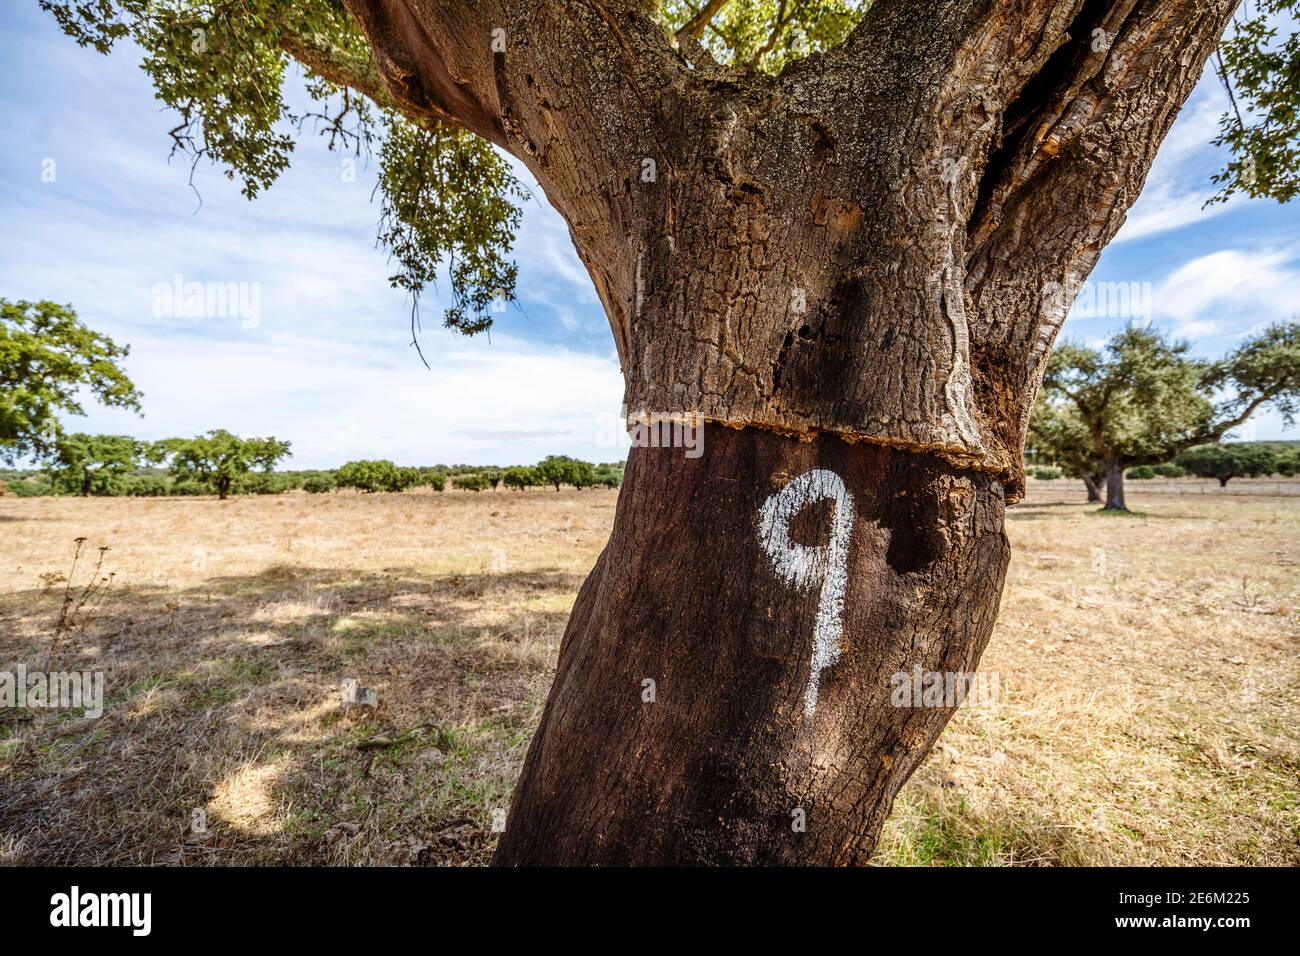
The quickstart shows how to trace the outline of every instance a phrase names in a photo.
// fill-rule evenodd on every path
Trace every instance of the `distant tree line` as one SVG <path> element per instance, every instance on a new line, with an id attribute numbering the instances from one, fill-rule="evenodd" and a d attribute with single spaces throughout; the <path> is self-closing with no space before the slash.
<path id="1" fill-rule="evenodd" d="M 439 492 L 450 489 L 473 492 L 496 490 L 501 486 L 518 492 L 533 487 L 553 487 L 557 490 L 566 485 L 579 489 L 600 486 L 616 489 L 622 485 L 623 463 L 594 464 L 567 456 L 548 456 L 536 465 L 500 467 L 464 465 L 401 468 L 386 460 L 349 462 L 333 473 L 326 473 L 304 489 L 310 492 L 324 492 L 340 488 L 350 488 L 365 492 L 384 491 L 397 492 L 426 485 Z"/>
<path id="2" fill-rule="evenodd" d="M 1300 474 L 1300 446 L 1293 442 L 1246 442 L 1242 441 L 1198 445 L 1180 452 L 1174 461 L 1153 465 L 1141 465 L 1126 469 L 1124 475 L 1127 480 L 1175 479 L 1189 476 L 1216 480 L 1225 487 L 1232 478 L 1280 476 L 1290 478 Z M 1038 480 L 1055 480 L 1066 476 L 1066 471 L 1057 467 L 1027 467 L 1027 474 Z"/>
<path id="3" fill-rule="evenodd" d="M 60 434 L 45 447 L 40 470 L 0 469 L 0 479 L 18 496 L 64 495 L 156 497 L 216 494 L 221 500 L 236 494 L 278 494 L 300 489 L 314 495 L 346 488 L 364 493 L 401 492 L 424 487 L 440 492 L 449 489 L 476 492 L 503 487 L 517 491 L 535 487 L 620 487 L 623 476 L 623 463 L 594 464 L 565 456 L 549 456 L 536 465 L 503 467 L 470 465 L 402 467 L 389 460 L 354 460 L 334 470 L 275 470 L 275 466 L 290 453 L 290 443 L 273 438 L 242 438 L 222 429 L 191 438 L 147 442 L 119 435 Z"/>
<path id="4" fill-rule="evenodd" d="M 534 487 L 620 487 L 623 476 L 623 463 L 594 464 L 565 456 L 549 456 L 533 466 L 490 467 L 469 465 L 402 467 L 389 460 L 355 460 L 335 470 L 275 471 L 277 465 L 290 454 L 290 443 L 271 437 L 246 439 L 220 428 L 195 437 L 146 442 L 128 436 L 66 433 L 58 415 L 84 415 L 79 396 L 90 394 L 103 405 L 140 412 L 142 397 L 121 366 L 130 349 L 80 322 L 71 307 L 51 302 L 0 299 L 0 460 L 12 465 L 23 458 L 40 462 L 39 470 L 0 469 L 0 481 L 19 496 L 57 495 L 150 497 L 216 494 L 221 500 L 235 494 L 276 494 L 298 489 L 317 494 L 350 488 L 363 493 L 400 492 L 421 487 L 477 492 L 504 486 L 517 492 Z"/>

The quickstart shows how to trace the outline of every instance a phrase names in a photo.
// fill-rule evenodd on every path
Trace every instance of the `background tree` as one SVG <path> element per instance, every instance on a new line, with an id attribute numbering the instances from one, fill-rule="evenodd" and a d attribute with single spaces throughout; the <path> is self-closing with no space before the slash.
<path id="1" fill-rule="evenodd" d="M 431 487 L 434 491 L 439 492 L 445 491 L 446 478 L 443 472 L 437 468 L 422 467 L 418 470 L 420 474 L 420 485 Z"/>
<path id="2" fill-rule="evenodd" d="M 401 468 L 395 465 L 391 460 L 360 460 L 348 462 L 336 471 L 335 478 L 338 487 L 348 487 L 367 493 L 404 491 L 421 483 L 421 475 L 417 469 Z"/>
<path id="3" fill-rule="evenodd" d="M 521 466 L 514 466 L 507 469 L 503 476 L 503 482 L 507 487 L 517 491 L 542 484 L 542 480 L 534 468 Z"/>
<path id="4" fill-rule="evenodd" d="M 1275 465 L 1276 472 L 1280 475 L 1287 477 L 1292 477 L 1300 473 L 1300 448 L 1293 445 L 1287 445 L 1275 449 L 1276 460 Z"/>
<path id="5" fill-rule="evenodd" d="M 610 320 L 628 406 L 702 420 L 708 454 L 690 459 L 674 448 L 633 447 L 609 544 L 575 603 L 549 698 L 495 856 L 498 862 L 858 862 L 869 856 L 894 797 L 949 719 L 946 709 L 889 707 L 888 679 L 895 670 L 975 668 L 992 628 L 1008 562 L 1003 509 L 1023 493 L 1023 442 L 1043 365 L 1070 303 L 1047 293 L 1087 276 L 1139 192 L 1156 150 L 1230 20 L 1238 0 L 881 0 L 867 4 L 530 0 L 234 0 L 168 4 L 42 0 L 72 36 L 105 50 L 123 36 L 138 42 L 160 97 L 180 113 L 179 147 L 223 164 L 251 195 L 270 183 L 289 160 L 282 81 L 289 56 L 304 64 L 333 142 L 363 150 L 383 117 L 380 236 L 398 265 L 394 282 L 417 293 L 443 263 L 455 295 L 445 320 L 469 332 L 487 326 L 480 304 L 508 296 L 513 277 L 503 251 L 514 229 L 513 179 L 491 143 L 526 166 L 565 221 Z M 802 834 L 789 826 L 794 807 L 810 821 Z"/>
<path id="6" fill-rule="evenodd" d="M 455 476 L 453 480 L 453 487 L 458 490 L 476 492 L 484 491 L 490 487 L 490 480 L 482 473 L 474 472 Z"/>
<path id="7" fill-rule="evenodd" d="M 1094 449 L 1082 420 L 1073 405 L 1067 401 L 1055 400 L 1045 391 L 1039 394 L 1033 409 L 1026 440 L 1026 457 L 1035 462 L 1044 462 L 1059 466 L 1080 478 L 1084 483 L 1089 503 L 1102 501 L 1101 490 L 1105 483 L 1105 470 Z"/>
<path id="8" fill-rule="evenodd" d="M 601 464 L 594 470 L 594 477 L 595 483 L 611 489 L 616 489 L 621 486 L 624 474 L 624 468 L 609 464 Z"/>
<path id="9" fill-rule="evenodd" d="M 1178 464 L 1197 477 L 1217 479 L 1221 487 L 1225 487 L 1232 477 L 1255 477 L 1273 474 L 1277 466 L 1277 455 L 1272 447 L 1259 443 L 1239 443 L 1199 445 L 1185 450 L 1177 458 Z"/>
<path id="10" fill-rule="evenodd" d="M 577 488 L 587 487 L 594 483 L 594 469 L 591 464 L 565 455 L 551 455 L 539 462 L 535 469 L 537 475 L 543 482 L 551 484 L 558 492 L 564 483 Z"/>
<path id="11" fill-rule="evenodd" d="M 1190 446 L 1216 441 L 1243 423 L 1260 407 L 1274 407 L 1290 425 L 1300 398 L 1300 324 L 1293 322 L 1271 326 L 1218 362 L 1193 358 L 1187 341 L 1170 342 L 1158 331 L 1130 326 L 1114 336 L 1104 351 L 1067 343 L 1054 350 L 1042 386 L 1049 402 L 1068 403 L 1084 428 L 1093 456 L 1104 464 L 1107 488 L 1105 510 L 1127 511 L 1124 495 L 1124 468 L 1165 463 Z"/>
<path id="12" fill-rule="evenodd" d="M 77 392 L 85 387 L 101 404 L 140 411 L 140 394 L 120 366 L 130 349 L 85 326 L 70 307 L 46 301 L 34 302 L 0 299 L 0 458 L 13 463 L 19 457 L 52 455 L 61 432 L 57 414 L 85 415 Z"/>
<path id="13" fill-rule="evenodd" d="M 243 439 L 225 430 L 211 430 L 205 435 L 187 439 L 167 439 L 155 444 L 157 460 L 165 460 L 172 477 L 178 482 L 195 481 L 213 488 L 221 500 L 225 500 L 241 478 L 255 469 L 271 471 L 277 462 L 290 454 L 290 443 L 270 437 Z"/>
<path id="14" fill-rule="evenodd" d="M 114 494 L 121 478 L 129 474 L 139 466 L 145 450 L 145 444 L 127 436 L 101 435 L 75 433 L 59 435 L 47 460 L 47 469 L 53 483 L 63 491 L 84 496 Z"/>
<path id="15" fill-rule="evenodd" d="M 271 471 L 251 472 L 239 478 L 233 488 L 240 493 L 263 495 L 283 494 L 296 488 L 298 484 L 292 477 L 275 473 Z"/>
<path id="16" fill-rule="evenodd" d="M 336 489 L 336 483 L 334 475 L 330 473 L 320 473 L 322 474 L 312 475 L 305 479 L 302 486 L 303 490 L 311 494 L 319 494 L 331 492 Z"/>

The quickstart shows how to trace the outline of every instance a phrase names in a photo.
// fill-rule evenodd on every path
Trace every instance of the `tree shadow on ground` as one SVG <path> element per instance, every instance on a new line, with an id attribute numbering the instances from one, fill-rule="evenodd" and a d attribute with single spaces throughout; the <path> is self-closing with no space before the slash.
<path id="1" fill-rule="evenodd" d="M 78 710 L 12 710 L 0 720 L 0 861 L 20 864 L 483 863 L 493 845 L 493 811 L 503 810 L 549 683 L 558 645 L 581 575 L 564 570 L 433 575 L 404 567 L 361 573 L 281 565 L 254 575 L 214 577 L 182 590 L 139 586 L 115 593 L 85 630 L 66 639 L 51 670 L 103 671 L 106 685 L 103 717 L 93 720 Z M 0 618 L 0 666 L 40 667 L 62 591 L 54 588 L 10 594 Z M 339 689 L 348 677 L 378 693 L 375 707 L 346 707 Z"/>

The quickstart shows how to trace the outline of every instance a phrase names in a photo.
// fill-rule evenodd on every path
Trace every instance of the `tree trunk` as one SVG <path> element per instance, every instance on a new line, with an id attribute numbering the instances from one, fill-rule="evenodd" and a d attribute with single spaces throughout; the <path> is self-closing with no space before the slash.
<path id="1" fill-rule="evenodd" d="M 704 424 L 705 454 L 688 458 L 680 448 L 633 447 L 610 541 L 579 594 L 561 647 L 557 673 L 495 856 L 498 863 L 864 862 L 896 793 L 941 731 L 951 707 L 892 707 L 890 676 L 910 670 L 965 672 L 976 667 L 994 622 L 1008 556 L 1002 509 L 1023 494 L 1022 446 L 1038 382 L 1073 293 L 1116 230 L 1237 0 L 1035 0 L 971 3 L 876 0 L 842 44 L 769 77 L 717 64 L 696 41 L 674 45 L 638 0 L 568 3 L 555 0 L 345 0 L 375 52 L 374 67 L 393 105 L 413 117 L 465 127 L 514 154 L 532 172 L 567 225 L 611 322 L 630 421 L 649 414 Z"/>
<path id="2" fill-rule="evenodd" d="M 89 497 L 92 483 L 92 475 L 88 470 L 83 472 L 83 478 L 81 486 L 81 497 Z"/>
<path id="3" fill-rule="evenodd" d="M 1085 469 L 1080 469 L 1079 474 L 1085 485 L 1087 492 L 1087 503 L 1100 503 L 1102 500 L 1097 480 Z"/>
<path id="4" fill-rule="evenodd" d="M 1227 476 L 1219 478 L 1219 483 L 1221 488 L 1226 488 L 1231 476 Z"/>
<path id="5" fill-rule="evenodd" d="M 528 756 L 494 861 L 503 864 L 862 863 L 868 858 L 897 791 L 932 746 L 953 707 L 891 707 L 892 674 L 973 672 L 993 627 L 1009 553 L 1003 529 L 1004 499 L 1001 483 L 938 458 L 824 437 L 808 443 L 762 431 L 707 425 L 704 457 L 690 460 L 674 449 L 632 449 L 610 541 L 581 590 L 562 644 L 554 686 Z M 809 558 L 794 580 L 788 570 L 792 553 Z M 785 519 L 763 522 L 764 507 Z"/>
<path id="6" fill-rule="evenodd" d="M 227 500 L 229 490 L 231 483 L 229 478 L 219 478 L 216 483 L 219 500 Z"/>
<path id="7" fill-rule="evenodd" d="M 1105 467 L 1106 483 L 1106 501 L 1102 511 L 1128 511 L 1125 501 L 1124 478 L 1124 469 L 1118 462 L 1108 462 Z"/>

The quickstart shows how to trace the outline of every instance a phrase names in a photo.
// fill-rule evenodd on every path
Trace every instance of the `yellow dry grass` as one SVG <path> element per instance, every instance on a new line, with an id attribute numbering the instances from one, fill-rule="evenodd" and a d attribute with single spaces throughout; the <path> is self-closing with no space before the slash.
<path id="1" fill-rule="evenodd" d="M 76 537 L 108 548 L 111 594 L 91 620 L 65 637 L 53 668 L 107 672 L 106 713 L 96 720 L 68 711 L 0 710 L 0 863 L 482 863 L 491 852 L 493 811 L 504 807 L 546 691 L 567 613 L 610 528 L 615 493 L 534 491 L 524 493 L 284 496 L 231 499 L 5 499 L 0 502 L 0 668 L 40 667 L 49 648 Z M 1216 864 L 1300 862 L 1300 664 L 1296 609 L 1300 499 L 1130 494 L 1137 517 L 1108 517 L 1081 503 L 1074 482 L 1039 483 L 1007 523 L 1015 550 L 999 623 L 981 667 L 999 675 L 999 699 L 958 712 L 935 753 L 902 792 L 877 856 L 883 864 Z M 349 677 L 379 693 L 374 711 L 343 707 L 338 688 Z M 84 560 L 72 581 L 74 591 L 86 581 Z"/>

